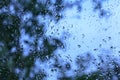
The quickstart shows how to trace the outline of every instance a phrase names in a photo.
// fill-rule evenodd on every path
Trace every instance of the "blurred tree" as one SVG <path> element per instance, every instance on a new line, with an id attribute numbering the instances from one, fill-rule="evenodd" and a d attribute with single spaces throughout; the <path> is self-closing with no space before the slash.
<path id="1" fill-rule="evenodd" d="M 35 76 L 31 78 L 30 75 L 30 74 L 32 71 L 32 67 L 36 66 L 33 64 L 38 57 L 41 61 L 46 61 L 46 59 L 51 57 L 56 49 L 63 46 L 63 43 L 59 40 L 51 37 L 51 39 L 48 38 L 50 37 L 45 36 L 45 24 L 48 24 L 46 23 L 42 23 L 42 18 L 46 17 L 44 16 L 49 16 L 56 21 L 60 21 L 59 20 L 61 17 L 60 12 L 63 8 L 62 0 L 55 0 L 55 3 L 54 3 L 50 0 L 0 0 L 0 80 L 17 80 L 21 79 L 24 80 L 29 80 L 33 79 L 37 80 L 41 80 L 46 76 L 45 72 L 41 71 L 38 73 L 34 73 Z M 34 37 L 34 41 L 32 42 L 31 42 L 28 40 L 24 40 L 24 44 L 22 44 L 21 37 L 23 37 L 24 36 L 22 30 L 26 31 L 25 32 L 25 34 L 29 35 L 30 39 L 32 37 Z M 28 44 L 30 48 L 31 46 L 32 48 L 27 56 L 24 56 L 24 45 Z M 40 38 L 41 38 L 43 42 L 42 42 L 41 46 L 38 44 Z M 43 16 L 38 21 L 37 17 L 39 16 Z M 49 42 L 51 41 L 50 40 L 54 41 L 54 44 Z M 38 47 L 40 47 L 42 47 L 39 49 L 38 51 Z M 50 8 L 51 6 L 52 8 L 52 9 Z"/>
<path id="2" fill-rule="evenodd" d="M 45 30 L 47 22 L 48 21 L 44 21 L 47 15 L 50 21 L 53 20 L 57 22 L 62 18 L 62 16 L 60 12 L 66 8 L 66 7 L 70 7 L 76 5 L 78 6 L 80 12 L 82 9 L 81 5 L 78 3 L 83 1 L 82 0 L 78 0 L 74 3 L 73 4 L 69 3 L 65 4 L 63 0 L 0 0 L 0 80 L 42 80 L 47 76 L 47 72 L 41 69 L 40 71 L 36 72 L 32 69 L 35 68 L 35 62 L 38 58 L 41 62 L 44 62 L 48 60 L 54 56 L 54 52 L 58 47 L 64 48 L 64 45 L 61 40 L 57 39 L 58 38 L 49 37 L 45 35 L 46 31 Z M 64 80 L 72 80 L 76 79 L 77 80 L 86 80 L 86 79 L 90 80 L 97 79 L 97 78 L 101 80 L 103 77 L 101 78 L 99 71 L 90 75 L 85 75 L 79 76 L 79 75 L 72 77 L 67 77 L 64 73 L 64 71 L 72 69 L 70 63 L 66 63 L 64 68 L 61 64 L 57 58 L 54 65 L 53 65 L 55 68 L 60 70 L 63 76 L 57 79 Z M 95 10 L 99 10 L 100 12 L 100 16 L 104 16 L 105 12 L 102 8 L 101 10 L 102 5 L 100 0 L 92 0 L 95 4 Z M 82 57 L 77 62 L 80 69 L 83 65 L 83 68 L 79 70 L 86 70 L 84 69 L 88 66 L 85 66 L 88 61 L 89 60 L 85 61 Z M 115 72 L 116 74 L 120 74 L 118 64 L 114 63 L 115 67 Z M 30 46 L 27 49 L 29 53 L 28 55 L 24 55 L 25 51 L 25 45 Z M 22 40 L 22 37 L 26 37 L 27 34 L 29 37 L 28 39 Z M 39 43 L 40 39 L 42 43 L 40 45 Z M 120 75 L 116 75 L 119 77 Z M 31 39 L 34 38 L 33 40 Z"/>

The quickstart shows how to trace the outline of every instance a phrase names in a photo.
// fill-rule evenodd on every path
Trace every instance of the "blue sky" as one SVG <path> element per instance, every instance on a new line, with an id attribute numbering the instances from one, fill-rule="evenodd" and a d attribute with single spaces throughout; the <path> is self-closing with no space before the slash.
<path id="1" fill-rule="evenodd" d="M 64 72 L 67 74 L 65 75 L 70 74 L 67 76 L 71 76 L 75 74 L 73 71 L 74 70 L 77 68 L 76 63 L 75 65 L 76 56 L 80 55 L 81 56 L 87 59 L 89 57 L 85 54 L 89 53 L 95 58 L 98 60 L 94 61 L 96 64 L 100 62 L 99 60 L 99 56 L 103 56 L 102 57 L 107 64 L 108 60 L 107 58 L 106 60 L 106 55 L 109 55 L 114 59 L 118 60 L 119 63 L 120 57 L 118 52 L 120 49 L 120 21 L 119 23 L 120 17 L 120 1 L 118 0 L 104 0 L 102 4 L 102 10 L 103 8 L 106 12 L 106 16 L 102 17 L 99 16 L 99 10 L 94 11 L 94 5 L 91 1 L 93 0 L 85 0 L 81 3 L 80 3 L 82 6 L 82 11 L 80 12 L 78 11 L 77 6 L 74 6 L 70 8 L 66 8 L 65 10 L 60 13 L 65 16 L 57 23 L 53 21 L 49 20 L 52 19 L 48 16 L 44 17 L 40 16 L 38 16 L 38 20 L 43 21 L 43 23 L 46 23 L 46 35 L 48 36 L 52 36 L 61 39 L 65 44 L 65 49 L 60 49 L 56 50 L 54 54 L 59 58 L 61 63 L 70 62 L 72 67 L 72 69 L 68 71 Z M 48 80 L 56 80 L 56 78 L 59 74 L 60 77 L 59 71 L 51 73 L 52 63 L 54 63 L 54 60 L 50 59 L 48 62 L 44 63 L 40 62 L 39 58 L 35 63 L 36 67 L 36 73 L 39 67 L 40 70 L 42 68 L 46 70 L 48 72 L 49 76 Z M 23 36 L 21 36 L 21 42 L 25 39 L 29 39 L 31 42 L 34 41 L 34 37 L 30 38 L 30 36 L 25 34 L 24 30 L 21 31 L 21 32 Z M 94 64 L 91 63 L 93 62 L 89 62 L 89 67 L 85 72 L 87 73 L 97 70 Z M 29 45 L 22 43 L 24 51 L 24 55 L 27 56 L 30 50 L 30 49 Z M 69 2 L 74 3 L 75 0 L 65 0 L 65 3 Z M 31 14 L 27 16 L 23 16 L 23 19 L 30 18 Z M 103 67 L 106 65 L 102 65 Z M 113 47 L 112 49 L 110 48 Z M 32 72 L 31 75 L 32 77 Z"/>
<path id="2" fill-rule="evenodd" d="M 108 11 L 106 16 L 102 18 L 99 17 L 99 12 L 97 11 L 93 11 L 93 5 L 91 2 L 91 0 L 87 0 L 83 2 L 82 7 L 83 8 L 81 12 L 78 12 L 77 7 L 75 6 L 71 8 L 67 9 L 61 13 L 64 14 L 64 18 L 58 23 L 50 22 L 49 26 L 47 27 L 50 28 L 46 31 L 48 31 L 47 35 L 51 35 L 55 37 L 57 37 L 63 40 L 66 44 L 67 48 L 66 52 L 69 54 L 73 53 L 78 54 L 83 53 L 87 51 L 93 52 L 93 49 L 98 48 L 98 54 L 101 53 L 102 49 L 110 51 L 112 53 L 116 53 L 116 55 L 118 54 L 117 52 L 119 49 L 119 44 L 120 46 L 119 39 L 120 25 L 119 21 L 120 17 L 120 6 L 118 5 L 120 1 L 118 0 L 113 1 L 109 0 L 106 0 L 103 4 L 103 10 L 104 8 L 107 12 Z M 112 46 L 116 47 L 116 49 L 112 50 L 109 48 Z M 100 49 L 99 47 L 101 43 L 102 47 Z M 81 45 L 81 48 L 80 48 L 76 45 Z M 50 30 L 51 26 L 55 26 L 52 29 L 51 28 Z M 52 31 L 55 34 L 51 34 Z M 108 39 L 111 37 L 111 40 Z M 65 37 L 66 35 L 66 39 L 64 39 Z M 64 29 L 62 28 L 65 27 Z"/>
<path id="3" fill-rule="evenodd" d="M 99 12 L 98 10 L 94 11 L 93 9 L 94 5 L 91 1 L 92 0 L 85 0 L 82 5 L 82 11 L 80 12 L 79 13 L 76 6 L 71 7 L 73 8 L 68 8 L 63 11 L 62 13 L 64 16 L 64 18 L 57 23 L 53 22 L 55 21 L 49 23 L 48 29 L 46 35 L 50 36 L 49 35 L 59 38 L 64 41 L 66 45 L 66 49 L 64 50 L 58 50 L 54 53 L 57 55 L 60 54 L 64 60 L 69 61 L 66 56 L 70 56 L 73 61 L 71 64 L 73 64 L 73 68 L 76 68 L 74 64 L 74 61 L 77 55 L 84 55 L 89 52 L 91 53 L 91 55 L 97 59 L 98 59 L 97 63 L 98 61 L 99 63 L 98 55 L 102 55 L 104 60 L 106 61 L 105 55 L 109 55 L 118 60 L 119 62 L 120 58 L 120 53 L 117 52 L 120 50 L 120 21 L 119 23 L 120 17 L 120 1 L 118 0 L 105 0 L 102 5 L 103 6 L 102 8 L 107 12 L 106 16 L 102 17 L 99 16 Z M 95 67 L 90 68 L 94 70 L 95 70 Z M 78 45 L 82 46 L 79 49 Z M 111 50 L 111 45 L 114 48 L 112 49 Z M 95 52 L 94 49 L 97 49 Z M 69 1 L 73 1 L 75 0 L 71 0 Z M 53 34 L 50 33 L 54 32 L 53 33 Z M 53 27 L 52 29 L 50 28 Z M 90 71 L 89 69 L 88 72 Z M 87 59 L 87 56 L 86 57 Z"/>

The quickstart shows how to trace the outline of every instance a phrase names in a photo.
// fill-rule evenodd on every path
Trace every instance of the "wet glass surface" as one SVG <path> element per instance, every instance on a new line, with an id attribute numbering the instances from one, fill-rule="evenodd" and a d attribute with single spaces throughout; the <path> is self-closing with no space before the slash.
<path id="1" fill-rule="evenodd" d="M 120 78 L 120 25 L 119 21 L 120 17 L 120 0 L 111 1 L 113 0 L 0 0 L 0 80 L 119 80 Z"/>

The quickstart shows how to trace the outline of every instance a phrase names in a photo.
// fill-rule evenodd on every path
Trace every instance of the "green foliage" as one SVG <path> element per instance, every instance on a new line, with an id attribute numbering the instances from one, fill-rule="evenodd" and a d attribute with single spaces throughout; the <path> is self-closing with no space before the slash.
<path id="1" fill-rule="evenodd" d="M 10 4 L 10 0 L 0 0 L 0 9 L 4 7 L 9 5 Z"/>
<path id="2" fill-rule="evenodd" d="M 9 70 L 8 66 L 0 66 L 0 79 L 3 80 L 14 80 L 12 79 L 17 80 L 18 80 L 18 78 L 16 74 L 12 71 Z"/>
<path id="3" fill-rule="evenodd" d="M 93 72 L 95 73 L 91 73 L 90 75 L 83 75 L 79 77 L 76 77 L 76 80 L 96 80 L 96 79 L 100 80 L 104 80 L 104 77 L 100 76 L 102 74 L 99 72 Z"/>
<path id="4" fill-rule="evenodd" d="M 62 3 L 61 1 L 58 2 L 57 0 L 55 1 L 57 2 L 53 3 L 49 0 L 45 1 L 45 3 L 42 3 L 42 1 L 32 0 L 15 0 L 17 1 L 11 0 L 0 0 L 0 10 L 1 10 L 0 15 L 0 80 L 15 80 L 24 79 L 31 80 L 29 79 L 36 80 L 40 80 L 47 76 L 46 75 L 45 72 L 41 71 L 38 73 L 34 73 L 33 71 L 34 77 L 30 78 L 30 73 L 32 72 L 32 68 L 36 65 L 33 64 L 38 57 L 41 61 L 45 61 L 47 55 L 50 59 L 53 54 L 55 50 L 59 47 L 63 46 L 63 43 L 59 40 L 51 37 L 50 41 L 49 38 L 45 36 L 45 30 L 44 32 L 45 24 L 41 23 L 40 25 L 38 22 L 38 20 L 36 20 L 36 17 L 40 15 L 44 17 L 48 15 L 52 18 L 53 16 L 53 19 L 58 21 L 60 18 L 59 19 L 55 17 L 53 11 L 49 9 L 49 6 L 53 6 L 54 10 L 55 8 L 56 15 L 60 16 L 59 15 L 59 11 L 60 12 L 62 7 L 59 6 L 63 4 Z M 35 38 L 34 42 L 32 42 L 32 43 L 27 40 L 23 41 L 26 42 L 24 43 L 30 45 L 30 48 L 32 45 L 32 49 L 30 52 L 28 56 L 23 56 L 24 50 L 23 52 L 23 47 L 24 45 L 21 46 L 20 40 L 22 35 L 21 30 L 25 30 L 25 33 Z M 25 16 L 26 13 L 32 13 L 32 17 L 30 19 L 26 19 L 26 21 L 24 21 L 22 17 Z M 43 46 L 40 50 L 36 49 L 38 48 L 38 44 L 39 38 L 41 38 L 43 39 L 43 43 L 40 47 L 43 45 Z M 14 10 L 15 14 L 10 11 L 10 8 L 11 4 L 14 8 Z M 15 69 L 19 69 L 20 70 L 19 73 L 16 73 Z M 50 43 L 51 40 L 55 43 L 53 44 Z M 15 51 L 12 51 L 13 48 L 15 48 Z M 5 11 L 3 10 L 2 9 L 5 8 Z M 31 23 L 31 25 L 28 24 Z"/>
<path id="5" fill-rule="evenodd" d="M 68 77 L 61 77 L 63 78 L 59 78 L 59 80 L 72 80 L 72 78 Z"/>

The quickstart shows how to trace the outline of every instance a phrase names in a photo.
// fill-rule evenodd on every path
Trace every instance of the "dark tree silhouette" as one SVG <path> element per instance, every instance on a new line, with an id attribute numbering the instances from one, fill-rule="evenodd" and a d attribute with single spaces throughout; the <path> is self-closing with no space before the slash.
<path id="1" fill-rule="evenodd" d="M 37 58 L 44 62 L 45 61 L 53 56 L 53 52 L 59 47 L 63 47 L 64 46 L 62 42 L 58 39 L 54 38 L 45 36 L 45 24 L 47 23 L 38 23 L 43 21 L 35 19 L 40 15 L 44 18 L 47 15 L 51 17 L 52 20 L 59 21 L 59 20 L 61 17 L 62 16 L 58 13 L 63 9 L 64 5 L 62 4 L 62 0 L 56 0 L 55 3 L 52 3 L 51 0 L 0 0 L 0 80 L 17 80 L 21 79 L 24 80 L 29 80 L 33 79 L 37 80 L 41 80 L 47 75 L 42 70 L 38 73 L 35 73 L 33 72 L 35 76 L 31 78 L 30 76 L 31 68 L 34 67 L 34 63 Z M 24 40 L 24 44 L 20 43 L 22 42 L 20 41 L 23 33 L 20 32 L 23 30 L 26 32 L 24 33 L 29 35 L 29 37 L 34 37 L 34 41 L 32 42 L 31 42 L 28 40 Z M 24 56 L 24 49 L 23 47 L 25 44 L 29 45 L 29 47 L 33 48 L 29 51 L 29 55 L 28 56 Z M 43 41 L 41 45 L 42 46 L 37 45 L 40 37 Z M 31 14 L 32 16 L 31 18 L 27 18 L 23 19 L 23 17 L 28 15 Z M 20 70 L 18 74 L 15 70 L 15 69 L 19 69 Z M 52 41 L 54 42 L 54 44 L 49 42 Z M 38 47 L 41 47 L 40 48 L 38 51 Z M 49 8 L 52 7 L 52 9 Z"/>

